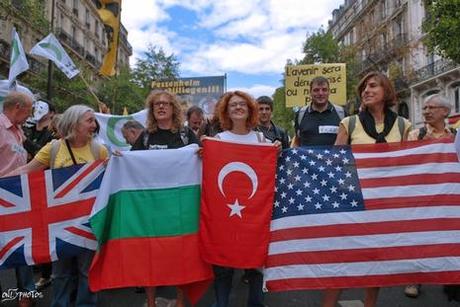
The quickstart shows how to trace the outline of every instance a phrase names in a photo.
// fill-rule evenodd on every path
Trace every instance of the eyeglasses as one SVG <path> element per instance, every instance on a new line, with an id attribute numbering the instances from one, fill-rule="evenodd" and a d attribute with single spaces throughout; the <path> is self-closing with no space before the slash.
<path id="1" fill-rule="evenodd" d="M 173 104 L 171 102 L 167 101 L 157 101 L 153 103 L 153 107 L 157 107 L 157 108 L 161 106 L 165 107 L 169 107 Z"/>
<path id="2" fill-rule="evenodd" d="M 430 111 L 435 109 L 444 108 L 441 106 L 425 106 L 421 109 L 424 111 Z"/>
<path id="3" fill-rule="evenodd" d="M 234 108 L 238 106 L 241 107 L 245 107 L 249 106 L 246 104 L 248 103 L 244 101 L 240 101 L 238 102 L 233 102 L 228 104 L 228 105 L 230 108 Z"/>

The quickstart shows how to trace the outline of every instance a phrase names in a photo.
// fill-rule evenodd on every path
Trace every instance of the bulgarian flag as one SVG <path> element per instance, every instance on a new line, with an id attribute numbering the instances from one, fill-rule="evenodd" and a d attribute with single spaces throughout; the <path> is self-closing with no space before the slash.
<path id="1" fill-rule="evenodd" d="M 196 152 L 198 147 L 194 144 L 180 149 L 135 151 L 126 152 L 120 157 L 115 156 L 110 159 L 90 220 L 92 228 L 98 242 L 98 248 L 89 273 L 90 289 L 94 291 L 112 288 L 142 286 L 180 286 L 193 304 L 204 294 L 213 276 L 211 267 L 202 260 L 199 253 L 198 238 L 201 173 L 201 162 Z"/>

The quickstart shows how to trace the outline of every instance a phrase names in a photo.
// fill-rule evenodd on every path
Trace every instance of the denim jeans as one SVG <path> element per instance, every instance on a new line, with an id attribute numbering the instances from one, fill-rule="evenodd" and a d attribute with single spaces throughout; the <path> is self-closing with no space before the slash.
<path id="1" fill-rule="evenodd" d="M 66 307 L 70 306 L 70 299 L 73 289 L 77 284 L 77 291 L 75 307 L 95 307 L 97 302 L 97 295 L 90 291 L 88 281 L 88 272 L 92 259 L 94 255 L 94 251 L 87 250 L 76 257 L 75 257 L 58 260 L 52 264 L 53 274 L 53 300 L 51 306 L 54 307 Z"/>
<path id="2" fill-rule="evenodd" d="M 216 301 L 212 307 L 229 307 L 229 298 L 232 286 L 232 282 L 234 271 L 235 269 L 227 267 L 213 266 L 215 277 L 214 286 Z M 249 270 L 245 270 L 249 283 L 249 292 L 247 306 L 250 307 L 263 307 L 263 294 L 262 290 L 263 284 L 263 277 L 262 273 L 255 269 L 251 269 Z"/>
<path id="3" fill-rule="evenodd" d="M 18 289 L 21 291 L 30 291 L 35 290 L 35 286 L 33 274 L 33 268 L 32 266 L 28 266 L 24 265 L 26 266 L 21 266 L 16 268 L 15 270 L 17 282 Z"/>

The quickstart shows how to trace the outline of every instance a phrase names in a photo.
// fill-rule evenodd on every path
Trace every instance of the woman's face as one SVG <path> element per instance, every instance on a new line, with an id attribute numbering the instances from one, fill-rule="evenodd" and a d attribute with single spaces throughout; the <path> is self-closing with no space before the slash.
<path id="1" fill-rule="evenodd" d="M 153 115 L 156 120 L 157 121 L 172 120 L 173 116 L 173 103 L 168 95 L 161 95 L 157 97 L 155 101 L 153 101 L 152 106 Z"/>
<path id="2" fill-rule="evenodd" d="M 78 122 L 76 129 L 76 135 L 79 136 L 91 137 L 94 133 L 95 132 L 97 127 L 96 120 L 94 113 L 94 112 L 90 111 L 86 111 L 83 115 Z"/>
<path id="3" fill-rule="evenodd" d="M 249 115 L 249 108 L 246 100 L 239 96 L 235 95 L 233 96 L 232 96 L 228 103 L 227 109 L 228 115 L 232 122 L 239 121 L 245 121 L 248 119 Z"/>
<path id="4" fill-rule="evenodd" d="M 384 105 L 384 89 L 382 85 L 380 83 L 375 77 L 372 77 L 367 80 L 364 89 L 361 94 L 362 104 L 366 107 L 370 107 L 375 106 L 380 104 Z"/>

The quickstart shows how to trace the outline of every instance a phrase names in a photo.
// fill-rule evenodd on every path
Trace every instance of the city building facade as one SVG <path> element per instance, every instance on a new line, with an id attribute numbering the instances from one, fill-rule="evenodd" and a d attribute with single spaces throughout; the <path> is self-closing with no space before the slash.
<path id="1" fill-rule="evenodd" d="M 394 82 L 400 100 L 398 112 L 402 115 L 406 115 L 416 126 L 420 126 L 424 123 L 421 110 L 423 101 L 427 96 L 437 93 L 441 93 L 450 99 L 452 106 L 452 122 L 460 116 L 460 67 L 449 60 L 440 57 L 430 52 L 423 42 L 424 34 L 422 26 L 425 15 L 425 8 L 422 0 L 345 0 L 343 4 L 332 12 L 332 18 L 329 22 L 328 30 L 341 44 L 355 48 L 358 62 L 358 71 L 361 76 L 371 70 L 378 70 L 386 73 Z"/>
<path id="2" fill-rule="evenodd" d="M 16 27 L 26 53 L 38 42 L 48 34 L 52 23 L 54 33 L 60 42 L 67 50 L 70 55 L 86 65 L 94 72 L 93 77 L 97 74 L 107 50 L 107 41 L 103 23 L 98 13 L 94 0 L 1 0 L 0 5 L 6 9 L 0 9 L 0 47 L 0 74 L 6 76 L 8 72 L 12 28 Z M 129 58 L 132 54 L 132 48 L 127 39 L 128 33 L 122 24 L 118 50 L 117 69 L 129 66 Z M 46 60 L 28 56 L 31 73 L 37 73 L 46 68 Z M 26 4 L 33 5 L 39 13 L 41 9 L 43 14 L 32 14 L 35 16 L 27 16 Z"/>

